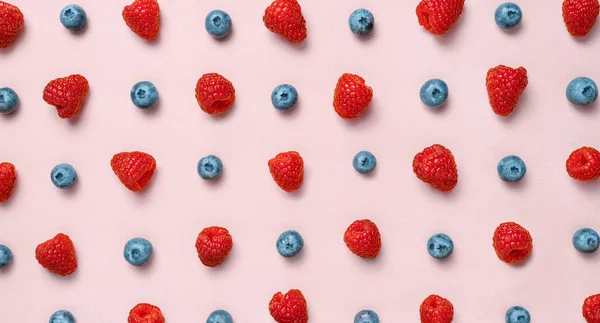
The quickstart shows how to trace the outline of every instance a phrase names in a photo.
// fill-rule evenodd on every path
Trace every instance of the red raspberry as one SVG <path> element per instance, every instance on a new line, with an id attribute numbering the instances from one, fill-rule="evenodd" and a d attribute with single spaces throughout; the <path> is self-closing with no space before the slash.
<path id="1" fill-rule="evenodd" d="M 66 276 L 72 274 L 77 268 L 77 262 L 74 245 L 71 239 L 67 235 L 60 233 L 53 238 L 38 245 L 35 251 L 37 262 L 48 270 L 60 276 Z"/>
<path id="2" fill-rule="evenodd" d="M 498 258 L 504 262 L 509 264 L 521 262 L 527 258 L 531 252 L 533 247 L 531 234 L 525 228 L 518 224 L 513 222 L 506 222 L 500 224 L 496 229 L 493 236 L 493 246 Z"/>
<path id="3" fill-rule="evenodd" d="M 381 248 L 381 235 L 375 223 L 367 219 L 362 220 L 356 220 L 348 227 L 344 235 L 344 241 L 347 247 L 356 255 L 363 258 L 376 258 Z"/>
<path id="4" fill-rule="evenodd" d="M 453 319 L 454 309 L 452 304 L 449 300 L 444 298 L 437 295 L 430 295 L 423 301 L 420 307 L 420 315 L 421 323 L 450 323 Z"/>
<path id="5" fill-rule="evenodd" d="M 263 17 L 263 21 L 268 30 L 279 35 L 293 43 L 300 43 L 306 38 L 307 34 L 306 23 L 302 13 L 302 9 L 297 0 L 275 0 L 265 9 L 265 13 Z"/>
<path id="6" fill-rule="evenodd" d="M 204 75 L 198 80 L 195 91 L 197 101 L 203 111 L 209 114 L 220 114 L 226 112 L 233 104 L 235 100 L 235 90 L 231 82 L 224 77 L 216 73 L 209 73 Z"/>
<path id="7" fill-rule="evenodd" d="M 196 240 L 195 246 L 200 260 L 205 266 L 212 267 L 216 267 L 223 263 L 233 247 L 233 241 L 228 229 L 216 226 L 211 226 L 203 229 L 199 234 Z"/>
<path id="8" fill-rule="evenodd" d="M 486 80 L 486 86 L 488 94 L 489 102 L 493 110 L 497 115 L 504 116 L 510 115 L 515 109 L 521 95 L 524 91 L 528 83 L 527 70 L 522 67 L 516 69 L 503 65 L 499 65 L 488 70 Z"/>
<path id="9" fill-rule="evenodd" d="M 269 311 L 274 320 L 278 323 L 304 323 L 308 322 L 308 318 L 307 303 L 304 296 L 300 290 L 292 289 L 285 294 L 278 292 L 273 296 L 269 304 Z"/>
<path id="10" fill-rule="evenodd" d="M 88 79 L 78 74 L 56 79 L 49 82 L 46 86 L 43 93 L 43 100 L 56 108 L 60 118 L 71 118 L 78 114 L 79 111 L 83 104 L 89 89 Z"/>
<path id="11" fill-rule="evenodd" d="M 140 303 L 130 310 L 128 318 L 128 323 L 164 323 L 165 321 L 163 316 L 159 307 L 146 303 Z"/>
<path id="12" fill-rule="evenodd" d="M 300 188 L 303 182 L 304 172 L 304 165 L 302 157 L 295 151 L 289 151 L 277 154 L 276 156 L 268 161 L 268 165 L 272 176 L 277 185 L 283 190 L 287 192 L 291 192 Z"/>
<path id="13" fill-rule="evenodd" d="M 582 313 L 587 323 L 600 323 L 600 294 L 590 296 L 585 299 L 582 308 Z"/>
<path id="14" fill-rule="evenodd" d="M 333 106 L 338 115 L 344 119 L 351 119 L 356 118 L 362 114 L 367 108 L 371 102 L 373 95 L 373 89 L 365 84 L 365 80 L 361 77 L 353 74 L 345 73 L 338 80 L 334 93 L 334 97 Z"/>
<path id="15" fill-rule="evenodd" d="M 413 161 L 413 170 L 417 177 L 424 182 L 429 184 L 440 191 L 445 192 L 452 190 L 457 185 L 458 177 L 457 167 L 452 152 L 441 144 L 435 144 L 426 148 L 421 152 L 416 154 Z"/>
<path id="16" fill-rule="evenodd" d="M 19 35 L 24 23 L 24 17 L 22 13 L 19 8 L 11 4 L 1 1 L 0 2 L 0 48 L 6 48 L 12 44 L 16 40 Z"/>
<path id="17" fill-rule="evenodd" d="M 158 36 L 160 29 L 160 7 L 157 0 L 135 0 L 131 5 L 125 6 L 122 12 L 123 19 L 131 30 L 140 37 L 146 40 L 153 40 Z"/>
<path id="18" fill-rule="evenodd" d="M 465 0 L 423 0 L 416 6 L 416 13 L 418 18 L 419 24 L 431 33 L 437 35 L 445 34 L 458 20 L 463 10 Z"/>
<path id="19" fill-rule="evenodd" d="M 135 151 L 133 152 L 124 152 L 115 154 L 111 160 L 111 167 L 113 171 L 124 185 L 130 190 L 136 192 L 143 190 L 148 184 L 156 169 L 156 161 L 152 156 L 143 152 Z"/>
<path id="20" fill-rule="evenodd" d="M 600 11 L 600 5 L 598 0 L 564 0 L 562 6 L 562 11 L 563 19 L 569 33 L 573 36 L 579 37 L 584 36 L 591 30 L 595 23 Z"/>
<path id="21" fill-rule="evenodd" d="M 567 173 L 574 179 L 583 181 L 594 180 L 600 177 L 600 152 L 594 148 L 584 146 L 572 152 L 566 162 Z"/>
<path id="22" fill-rule="evenodd" d="M 0 165 L 0 202 L 7 201 L 10 197 L 12 193 L 17 180 L 17 175 L 15 167 L 13 164 L 6 162 L 2 162 Z"/>

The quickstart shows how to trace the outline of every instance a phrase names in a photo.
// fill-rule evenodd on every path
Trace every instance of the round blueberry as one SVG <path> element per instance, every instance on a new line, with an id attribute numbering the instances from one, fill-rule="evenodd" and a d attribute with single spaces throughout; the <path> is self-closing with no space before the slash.
<path id="1" fill-rule="evenodd" d="M 526 165 L 520 157 L 514 155 L 510 155 L 505 157 L 500 160 L 497 166 L 497 171 L 499 176 L 503 181 L 510 182 L 516 182 L 521 180 L 525 176 L 526 172 Z"/>
<path id="2" fill-rule="evenodd" d="M 371 310 L 362 310 L 356 314 L 354 318 L 354 323 L 379 323 L 380 321 L 378 316 L 377 313 Z"/>
<path id="3" fill-rule="evenodd" d="M 12 262 L 13 255 L 11 251 L 7 246 L 3 245 L 0 244 L 0 268 L 7 266 Z"/>
<path id="4" fill-rule="evenodd" d="M 147 240 L 143 238 L 133 238 L 126 243 L 123 254 L 125 259 L 129 263 L 134 266 L 141 266 L 147 263 L 152 256 L 153 248 L 151 243 Z"/>
<path id="5" fill-rule="evenodd" d="M 206 323 L 233 323 L 233 320 L 231 314 L 224 310 L 217 310 L 212 312 L 209 316 L 206 321 Z"/>
<path id="6" fill-rule="evenodd" d="M 508 323 L 530 323 L 530 315 L 528 311 L 524 308 L 520 306 L 514 306 L 510 308 L 506 311 L 505 318 L 505 322 Z"/>
<path id="7" fill-rule="evenodd" d="M 375 169 L 377 162 L 376 157 L 371 153 L 367 151 L 360 151 L 354 156 L 353 161 L 353 166 L 356 171 L 362 174 L 366 174 L 371 172 Z"/>
<path id="8" fill-rule="evenodd" d="M 593 103 L 598 97 L 598 88 L 596 84 L 592 79 L 585 77 L 577 77 L 570 82 L 567 87 L 566 92 L 567 97 L 570 102 L 576 105 L 587 105 Z"/>
<path id="9" fill-rule="evenodd" d="M 19 101 L 18 95 L 15 91 L 10 88 L 4 87 L 6 88 L 0 88 L 0 114 L 8 114 L 13 112 L 17 109 Z"/>
<path id="10" fill-rule="evenodd" d="M 132 101 L 135 106 L 142 109 L 152 108 L 157 102 L 159 98 L 158 92 L 155 86 L 150 82 L 146 81 L 142 81 L 135 84 L 131 90 L 130 95 Z"/>
<path id="11" fill-rule="evenodd" d="M 595 230 L 588 228 L 583 228 L 577 231 L 576 231 L 572 238 L 572 242 L 576 250 L 583 253 L 590 253 L 594 252 L 598 249 L 600 242 L 600 238 L 598 234 Z"/>
<path id="12" fill-rule="evenodd" d="M 230 33 L 231 27 L 231 17 L 225 12 L 221 10 L 214 10 L 209 12 L 205 20 L 205 28 L 209 34 L 216 38 L 221 38 L 225 37 Z"/>
<path id="13" fill-rule="evenodd" d="M 300 252 L 304 245 L 304 241 L 301 235 L 297 232 L 293 230 L 289 230 L 284 232 L 279 236 L 277 240 L 276 245 L 277 250 L 281 256 L 286 257 L 292 257 Z"/>
<path id="14" fill-rule="evenodd" d="M 507 2 L 500 5 L 496 10 L 494 15 L 496 23 L 500 28 L 505 29 L 509 29 L 519 24 L 522 18 L 522 13 L 521 9 L 518 5 L 514 3 Z"/>
<path id="15" fill-rule="evenodd" d="M 75 323 L 75 319 L 72 313 L 66 310 L 59 310 L 51 315 L 50 320 L 49 318 L 49 323 Z"/>
<path id="16" fill-rule="evenodd" d="M 221 175 L 223 164 L 220 158 L 214 155 L 210 155 L 200 159 L 197 166 L 197 171 L 199 175 L 202 179 L 208 180 L 212 180 L 217 178 Z"/>
<path id="17" fill-rule="evenodd" d="M 84 9 L 77 5 L 72 4 L 63 8 L 60 14 L 60 20 L 64 27 L 70 30 L 75 31 L 82 29 L 86 24 L 87 20 L 86 13 Z"/>
<path id="18" fill-rule="evenodd" d="M 434 108 L 441 107 L 445 103 L 448 96 L 448 87 L 446 83 L 442 80 L 438 79 L 430 79 L 423 84 L 420 90 L 420 98 L 423 103 L 428 106 Z"/>
<path id="19" fill-rule="evenodd" d="M 440 233 L 432 236 L 428 239 L 427 244 L 427 250 L 431 256 L 437 259 L 442 259 L 446 258 L 452 254 L 454 247 L 453 241 L 450 237 L 445 234 Z"/>
<path id="20" fill-rule="evenodd" d="M 349 18 L 349 26 L 352 32 L 358 35 L 362 35 L 367 34 L 371 32 L 374 26 L 374 16 L 369 10 L 360 8 L 352 12 Z"/>
<path id="21" fill-rule="evenodd" d="M 298 93 L 296 89 L 292 85 L 286 84 L 281 84 L 276 87 L 273 91 L 271 95 L 271 100 L 274 107 L 278 110 L 283 110 L 283 111 L 292 109 L 297 102 L 298 98 Z"/>
<path id="22" fill-rule="evenodd" d="M 52 169 L 51 174 L 51 179 L 53 184 L 58 188 L 62 189 L 66 189 L 72 187 L 75 182 L 77 178 L 77 174 L 75 170 L 71 165 L 63 163 L 56 166 Z"/>

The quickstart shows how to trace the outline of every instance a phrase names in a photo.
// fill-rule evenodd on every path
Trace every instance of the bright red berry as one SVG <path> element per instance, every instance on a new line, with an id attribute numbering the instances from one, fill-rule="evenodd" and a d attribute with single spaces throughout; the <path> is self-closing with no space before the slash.
<path id="1" fill-rule="evenodd" d="M 302 158 L 298 152 L 292 151 L 278 153 L 276 156 L 268 161 L 268 165 L 272 176 L 277 185 L 283 190 L 287 192 L 291 192 L 300 188 L 303 182 L 304 172 L 304 163 Z"/>
<path id="2" fill-rule="evenodd" d="M 138 304 L 130 310 L 128 318 L 128 323 L 164 323 L 165 320 L 163 316 L 159 307 L 146 303 Z"/>
<path id="3" fill-rule="evenodd" d="M 263 17 L 263 21 L 268 30 L 279 35 L 293 43 L 298 43 L 303 41 L 307 35 L 306 23 L 302 13 L 301 7 L 297 0 L 275 0 L 265 9 L 265 13 Z"/>
<path id="4" fill-rule="evenodd" d="M 272 298 L 269 304 L 269 311 L 274 320 L 278 323 L 308 323 L 308 318 L 307 303 L 305 298 L 301 291 L 296 289 L 292 289 L 285 293 L 277 292 Z"/>
<path id="5" fill-rule="evenodd" d="M 233 104 L 235 100 L 235 90 L 232 83 L 224 77 L 216 73 L 209 73 L 203 75 L 198 81 L 195 90 L 197 101 L 203 111 L 209 114 L 220 114 L 226 112 Z"/>
<path id="6" fill-rule="evenodd" d="M 440 191 L 445 192 L 452 190 L 458 184 L 458 173 L 456 164 L 452 152 L 447 148 L 439 144 L 435 144 L 416 154 L 413 160 L 413 170 L 417 177 L 424 182 L 429 184 Z"/>
<path id="7" fill-rule="evenodd" d="M 416 13 L 418 18 L 419 24 L 431 33 L 437 35 L 445 34 L 458 20 L 463 10 L 465 0 L 423 0 L 416 6 Z"/>
<path id="8" fill-rule="evenodd" d="M 587 323 L 600 323 L 600 294 L 590 296 L 585 299 L 582 308 L 582 313 Z"/>
<path id="9" fill-rule="evenodd" d="M 344 119 L 351 119 L 356 118 L 362 114 L 367 108 L 371 102 L 373 95 L 373 89 L 365 84 L 365 80 L 361 77 L 353 74 L 345 73 L 338 80 L 334 93 L 334 97 L 333 106 L 338 115 Z"/>
<path id="10" fill-rule="evenodd" d="M 454 309 L 452 304 L 449 300 L 444 298 L 437 295 L 430 295 L 423 301 L 420 307 L 420 315 L 421 323 L 450 323 L 453 319 Z"/>
<path id="11" fill-rule="evenodd" d="M 563 19 L 568 31 L 571 35 L 576 37 L 585 36 L 593 27 L 599 14 L 600 8 L 599 0 L 564 0 L 562 6 L 562 11 Z"/>
<path id="12" fill-rule="evenodd" d="M 111 160 L 111 167 L 113 171 L 124 185 L 130 190 L 135 192 L 143 190 L 148 184 L 156 169 L 156 161 L 152 156 L 146 153 L 137 151 L 125 152 L 115 154 Z"/>
<path id="13" fill-rule="evenodd" d="M 35 251 L 36 258 L 39 264 L 48 270 L 60 276 L 66 276 L 72 274 L 77 268 L 77 262 L 74 245 L 70 237 L 62 233 L 59 233 L 53 238 L 38 245 Z"/>
<path id="14" fill-rule="evenodd" d="M 86 78 L 79 74 L 75 74 L 69 76 L 52 80 L 46 86 L 43 93 L 43 100 L 50 105 L 54 106 L 57 110 L 59 117 L 64 119 L 73 117 L 77 115 L 83 105 L 89 89 L 89 84 Z"/>
<path id="15" fill-rule="evenodd" d="M 584 146 L 572 152 L 566 162 L 566 169 L 569 176 L 575 179 L 583 181 L 594 180 L 600 177 L 600 152 L 594 148 Z"/>
<path id="16" fill-rule="evenodd" d="M 362 220 L 356 220 L 346 229 L 344 236 L 344 241 L 349 250 L 359 257 L 366 258 L 376 258 L 381 248 L 381 236 L 378 228 L 375 223 L 367 219 Z"/>
<path id="17" fill-rule="evenodd" d="M 13 164 L 6 162 L 2 162 L 0 165 L 0 202 L 7 201 L 10 197 L 16 184 L 17 179 L 17 175 L 15 167 Z"/>
<path id="18" fill-rule="evenodd" d="M 216 226 L 212 226 L 203 229 L 199 234 L 196 240 L 195 246 L 200 260 L 205 266 L 212 267 L 216 267 L 223 263 L 232 249 L 233 245 L 232 237 L 226 228 Z"/>
<path id="19" fill-rule="evenodd" d="M 514 111 L 521 95 L 524 91 L 528 83 L 527 71 L 525 68 L 521 67 L 515 69 L 504 65 L 499 65 L 488 70 L 486 80 L 486 86 L 488 94 L 489 102 L 493 110 L 497 115 L 504 116 L 508 116 Z"/>
<path id="20" fill-rule="evenodd" d="M 496 229 L 493 236 L 493 246 L 498 258 L 504 262 L 509 264 L 522 262 L 528 257 L 531 252 L 533 247 L 532 238 L 528 230 L 514 222 L 506 222 L 500 224 Z"/>
<path id="21" fill-rule="evenodd" d="M 12 44 L 16 40 L 20 33 L 24 24 L 24 17 L 22 13 L 19 8 L 11 4 L 1 1 L 0 2 L 0 48 L 6 48 Z"/>
<path id="22" fill-rule="evenodd" d="M 125 6 L 122 12 L 123 19 L 131 30 L 140 37 L 146 40 L 153 40 L 158 36 L 160 29 L 160 7 L 157 0 L 136 0 L 130 5 Z"/>

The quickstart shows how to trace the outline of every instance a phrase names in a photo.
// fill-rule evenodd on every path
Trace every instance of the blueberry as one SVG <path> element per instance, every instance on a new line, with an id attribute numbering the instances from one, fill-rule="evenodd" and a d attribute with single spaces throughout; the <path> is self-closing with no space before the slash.
<path id="1" fill-rule="evenodd" d="M 443 80 L 439 79 L 430 79 L 423 84 L 420 90 L 420 98 L 423 103 L 428 106 L 434 108 L 440 107 L 445 103 L 448 96 L 448 86 Z"/>
<path id="2" fill-rule="evenodd" d="M 567 97 L 570 102 L 576 105 L 587 105 L 593 103 L 598 97 L 598 88 L 596 84 L 592 79 L 585 77 L 577 77 L 570 82 L 567 87 L 566 92 Z"/>
<path id="3" fill-rule="evenodd" d="M 379 323 L 380 321 L 378 316 L 377 313 L 371 310 L 362 310 L 356 314 L 354 318 L 354 323 Z"/>
<path id="4" fill-rule="evenodd" d="M 211 313 L 207 319 L 206 323 L 233 323 L 233 320 L 231 314 L 224 310 L 216 310 Z"/>
<path id="5" fill-rule="evenodd" d="M 57 188 L 66 189 L 72 187 L 75 182 L 77 178 L 77 174 L 75 170 L 71 165 L 63 163 L 56 166 L 52 169 L 51 174 L 51 178 L 52 182 Z"/>
<path id="6" fill-rule="evenodd" d="M 446 258 L 452 254 L 454 247 L 453 241 L 450 237 L 443 233 L 439 233 L 432 236 L 428 239 L 427 244 L 427 250 L 431 256 L 437 259 L 442 259 Z"/>
<path id="7" fill-rule="evenodd" d="M 159 94 L 155 86 L 150 82 L 146 81 L 142 81 L 135 84 L 131 90 L 130 97 L 132 101 L 135 106 L 141 109 L 145 109 L 153 107 L 157 102 L 159 98 Z"/>
<path id="8" fill-rule="evenodd" d="M 0 244 L 0 268 L 4 267 L 9 265 L 12 261 L 13 256 L 11 251 L 7 246 L 3 245 Z"/>
<path id="9" fill-rule="evenodd" d="M 271 100 L 273 105 L 277 110 L 281 110 L 283 111 L 292 109 L 297 102 L 298 98 L 298 93 L 296 89 L 292 85 L 286 84 L 281 84 L 276 87 L 273 91 L 271 95 Z"/>
<path id="10" fill-rule="evenodd" d="M 75 323 L 75 319 L 72 313 L 66 310 L 60 310 L 54 313 L 53 313 L 49 320 L 49 323 Z"/>
<path id="11" fill-rule="evenodd" d="M 82 29 L 86 24 L 87 20 L 86 13 L 84 9 L 77 5 L 72 4 L 63 8 L 60 14 L 60 20 L 64 27 L 70 30 L 75 31 Z"/>
<path id="12" fill-rule="evenodd" d="M 222 171 L 223 165 L 221 160 L 218 156 L 210 155 L 200 159 L 197 166 L 197 171 L 199 175 L 202 179 L 208 180 L 212 180 L 218 178 Z"/>
<path id="13" fill-rule="evenodd" d="M 152 244 L 147 240 L 143 238 L 133 238 L 126 243 L 123 254 L 125 260 L 134 266 L 141 266 L 147 263 L 152 255 L 153 251 Z"/>
<path id="14" fill-rule="evenodd" d="M 583 253 L 590 253 L 594 252 L 599 248 L 600 238 L 598 234 L 595 230 L 588 228 L 583 228 L 577 231 L 576 231 L 572 238 L 572 242 L 576 250 Z"/>
<path id="15" fill-rule="evenodd" d="M 526 172 L 526 165 L 520 157 L 514 155 L 510 155 L 505 157 L 500 160 L 497 166 L 497 170 L 499 177 L 503 180 L 507 182 L 516 182 L 521 180 L 525 176 Z"/>
<path id="16" fill-rule="evenodd" d="M 367 151 L 360 151 L 354 156 L 353 161 L 353 166 L 356 171 L 362 174 L 366 174 L 371 172 L 375 169 L 377 162 L 376 157 L 371 153 Z"/>
<path id="17" fill-rule="evenodd" d="M 225 12 L 221 10 L 214 10 L 209 12 L 205 20 L 205 28 L 209 34 L 216 38 L 221 38 L 225 37 L 230 33 L 231 29 L 231 17 Z"/>
<path id="18" fill-rule="evenodd" d="M 514 27 L 519 24 L 522 18 L 522 12 L 520 8 L 517 4 L 507 2 L 500 5 L 496 10 L 494 16 L 496 23 L 500 28 L 504 29 L 508 29 Z"/>
<path id="19" fill-rule="evenodd" d="M 356 10 L 350 15 L 349 20 L 349 26 L 352 32 L 358 35 L 362 35 L 367 34 L 371 32 L 374 26 L 374 16 L 369 10 L 360 8 Z"/>
<path id="20" fill-rule="evenodd" d="M 18 106 L 19 100 L 18 96 L 16 92 L 10 88 L 4 87 L 6 88 L 0 88 L 0 114 L 9 114 L 15 111 Z"/>
<path id="21" fill-rule="evenodd" d="M 528 311 L 524 308 L 520 306 L 514 306 L 510 308 L 506 311 L 505 318 L 505 322 L 508 323 L 530 323 L 530 315 Z"/>
<path id="22" fill-rule="evenodd" d="M 304 245 L 304 241 L 301 235 L 297 232 L 293 230 L 289 230 L 282 233 L 278 238 L 276 243 L 276 247 L 279 254 L 284 257 L 292 257 L 299 253 L 302 249 Z"/>

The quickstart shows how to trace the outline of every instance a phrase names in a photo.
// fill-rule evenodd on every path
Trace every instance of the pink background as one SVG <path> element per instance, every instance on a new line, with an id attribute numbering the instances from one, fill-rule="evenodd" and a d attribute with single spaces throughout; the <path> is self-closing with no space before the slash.
<path id="1" fill-rule="evenodd" d="M 578 184 L 566 175 L 564 163 L 571 151 L 585 144 L 600 147 L 598 107 L 580 109 L 569 104 L 564 95 L 567 82 L 580 75 L 599 80 L 600 26 L 583 40 L 574 40 L 566 31 L 561 18 L 561 1 L 519 0 L 525 18 L 515 32 L 503 32 L 494 24 L 493 11 L 502 1 L 468 1 L 455 30 L 443 37 L 434 37 L 419 27 L 414 11 L 417 1 L 301 0 L 309 34 L 304 46 L 291 46 L 266 30 L 261 19 L 269 0 L 161 0 L 162 26 L 160 40 L 150 45 L 130 32 L 121 18 L 121 10 L 130 0 L 77 1 L 87 12 L 90 24 L 83 34 L 73 35 L 60 24 L 58 14 L 69 1 L 11 0 L 25 13 L 26 32 L 12 49 L 0 53 L 0 85 L 15 88 L 22 102 L 17 114 L 0 118 L 1 143 L 0 160 L 14 162 L 20 178 L 12 201 L 0 207 L 0 241 L 14 251 L 14 264 L 0 273 L 1 321 L 46 322 L 54 310 L 69 309 L 80 323 L 125 322 L 130 308 L 140 301 L 160 306 L 168 322 L 204 322 L 211 310 L 226 308 L 238 323 L 271 322 L 267 306 L 273 293 L 299 287 L 308 299 L 311 322 L 352 322 L 354 314 L 365 307 L 378 311 L 382 322 L 418 322 L 418 305 L 432 292 L 451 299 L 455 307 L 455 323 L 503 322 L 506 309 L 514 304 L 528 307 L 535 322 L 582 322 L 581 305 L 585 297 L 599 292 L 598 255 L 582 256 L 570 244 L 573 232 L 583 226 L 600 229 L 599 183 Z M 502 119 L 494 115 L 488 104 L 484 82 L 487 69 L 498 64 L 527 67 L 530 82 L 514 116 Z M 459 168 L 459 184 L 451 194 L 439 194 L 415 178 L 410 164 L 415 153 L 436 142 L 452 149 Z M 40 97 L 48 80 L 79 72 L 88 78 L 91 90 L 85 107 L 77 121 L 62 120 Z M 343 121 L 333 112 L 332 97 L 337 78 L 346 71 L 362 75 L 375 92 L 370 112 L 358 121 Z M 129 193 L 113 174 L 108 162 L 114 153 L 132 150 L 146 151 L 157 159 L 158 169 L 146 193 Z M 514 268 L 498 260 L 491 246 L 491 236 L 498 223 L 515 220 L 531 231 L 535 250 L 526 265 Z M 222 119 L 203 114 L 194 98 L 196 80 L 206 72 L 218 72 L 233 81 L 238 96 L 233 111 Z M 36 263 L 34 248 L 60 231 L 70 235 L 76 246 L 80 269 L 68 278 L 55 277 Z M 234 248 L 227 262 L 218 269 L 205 268 L 197 259 L 194 243 L 201 228 L 212 225 L 226 226 L 234 237 Z M 341 239 L 346 228 L 354 219 L 371 218 L 381 229 L 384 248 L 376 261 L 363 261 L 349 252 Z M 302 191 L 287 195 L 272 182 L 266 162 L 279 151 L 299 150 L 307 167 Z M 423 82 L 434 77 L 445 79 L 451 91 L 448 105 L 437 113 L 427 109 L 419 100 L 418 91 Z M 122 257 L 124 242 L 137 235 L 151 240 L 156 251 L 148 268 L 133 268 Z M 160 107 L 150 111 L 137 110 L 128 99 L 132 84 L 142 80 L 152 81 L 160 91 Z M 204 16 L 217 7 L 230 13 L 235 29 L 228 39 L 216 42 L 204 31 Z M 508 153 L 523 157 L 529 170 L 522 183 L 509 185 L 498 179 L 496 163 Z M 346 25 L 349 14 L 359 6 L 369 8 L 377 18 L 374 34 L 365 40 L 355 37 Z M 295 259 L 285 260 L 276 253 L 275 238 L 285 229 L 297 229 L 305 239 L 305 250 Z M 270 105 L 270 91 L 280 83 L 292 83 L 301 95 L 295 111 L 283 115 Z M 455 253 L 446 261 L 436 261 L 426 252 L 426 239 L 437 231 L 449 234 L 455 242 Z M 198 159 L 212 153 L 224 160 L 224 177 L 214 184 L 201 180 L 195 171 Z M 70 191 L 56 190 L 48 176 L 53 166 L 62 162 L 75 166 L 80 182 Z M 361 176 L 352 169 L 352 156 L 361 149 L 371 150 L 379 160 L 374 176 Z"/>

